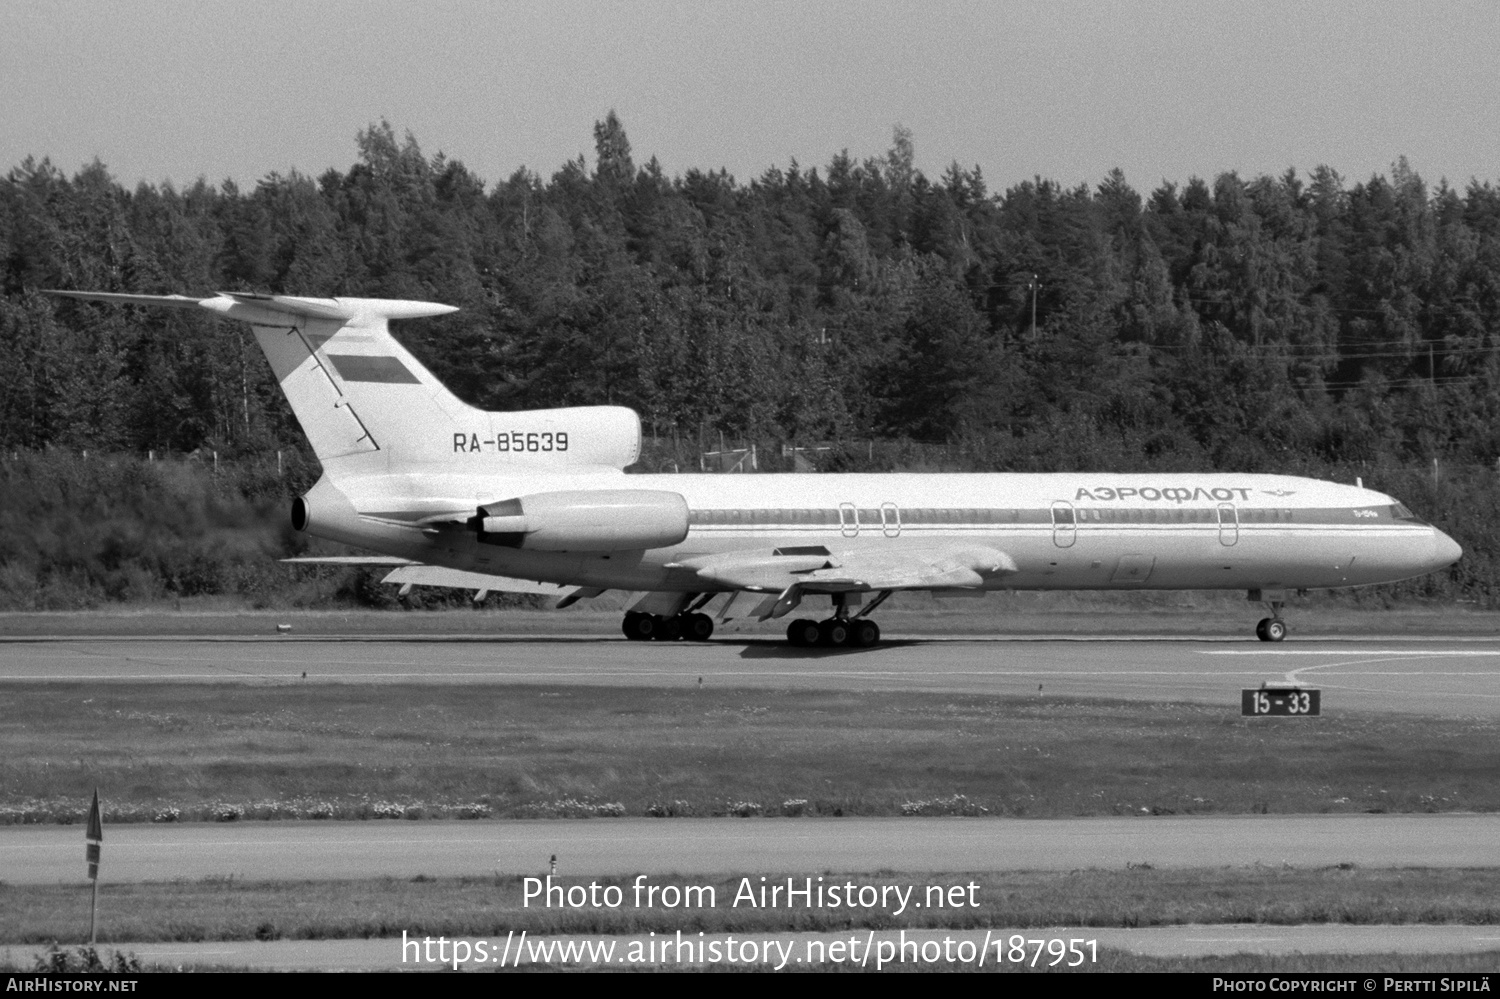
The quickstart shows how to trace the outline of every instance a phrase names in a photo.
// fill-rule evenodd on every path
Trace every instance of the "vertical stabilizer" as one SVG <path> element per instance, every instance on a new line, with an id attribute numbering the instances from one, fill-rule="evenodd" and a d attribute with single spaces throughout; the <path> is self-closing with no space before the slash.
<path id="1" fill-rule="evenodd" d="M 421 302 L 366 299 L 304 299 L 226 294 L 202 303 L 205 308 L 251 323 L 256 339 L 321 463 L 334 475 L 343 470 L 378 471 L 425 463 L 434 451 L 424 443 L 449 440 L 462 429 L 487 420 L 487 415 L 456 398 L 388 332 L 389 319 L 437 315 L 455 311 L 453 307 Z"/>
<path id="2" fill-rule="evenodd" d="M 636 413 L 618 406 L 489 413 L 460 401 L 389 333 L 389 320 L 443 315 L 457 310 L 452 306 L 416 301 L 351 298 L 315 298 L 229 293 L 203 298 L 74 292 L 53 292 L 67 297 L 147 305 L 204 308 L 224 317 L 248 322 L 315 453 L 330 475 L 415 471 L 502 472 L 535 469 L 621 468 L 637 460 L 641 429 Z"/>

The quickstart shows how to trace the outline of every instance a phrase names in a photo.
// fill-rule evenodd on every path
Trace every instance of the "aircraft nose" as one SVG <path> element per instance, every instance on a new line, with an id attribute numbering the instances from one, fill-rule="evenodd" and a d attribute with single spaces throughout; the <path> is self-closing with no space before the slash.
<path id="1" fill-rule="evenodd" d="M 1433 528 L 1433 554 L 1434 568 L 1441 568 L 1453 564 L 1462 557 L 1462 547 L 1445 533 L 1435 528 Z"/>

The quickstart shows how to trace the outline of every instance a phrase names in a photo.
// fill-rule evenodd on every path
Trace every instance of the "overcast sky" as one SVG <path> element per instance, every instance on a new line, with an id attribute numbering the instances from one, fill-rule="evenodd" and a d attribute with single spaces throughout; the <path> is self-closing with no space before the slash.
<path id="1" fill-rule="evenodd" d="M 981 167 L 993 191 L 1035 176 L 1092 185 L 1117 165 L 1140 190 L 1232 169 L 1246 176 L 1329 164 L 1352 181 L 1385 171 L 1402 154 L 1430 182 L 1500 181 L 1500 3 L 1310 2 L 919 3 L 755 2 L 518 3 L 400 0 L 307 3 L 140 0 L 0 0 L 0 171 L 44 155 L 70 173 L 97 156 L 123 182 L 254 181 L 270 172 L 344 170 L 355 160 L 355 132 L 384 117 L 432 154 L 441 150 L 493 184 L 523 165 L 546 176 L 580 152 L 593 161 L 592 125 L 613 107 L 624 123 L 638 164 L 656 154 L 668 174 L 723 167 L 743 182 L 790 161 L 820 167 L 842 148 L 859 158 L 884 154 L 898 121 L 913 130 L 919 168 L 935 177 L 952 161 Z"/>

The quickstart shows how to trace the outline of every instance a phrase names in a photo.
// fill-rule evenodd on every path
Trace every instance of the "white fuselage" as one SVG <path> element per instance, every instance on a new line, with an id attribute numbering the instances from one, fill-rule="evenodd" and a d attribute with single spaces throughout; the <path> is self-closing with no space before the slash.
<path id="1" fill-rule="evenodd" d="M 1016 568 L 984 579 L 986 589 L 1292 589 L 1337 587 L 1396 581 L 1445 567 L 1461 553 L 1450 537 L 1415 518 L 1386 494 L 1348 485 L 1286 476 L 1223 474 L 885 474 L 629 475 L 607 472 L 587 474 L 532 473 L 494 476 L 410 473 L 341 479 L 338 489 L 358 515 L 316 519 L 312 532 L 374 550 L 456 569 L 563 584 L 641 590 L 706 592 L 715 588 L 682 562 L 708 555 L 823 546 L 836 559 L 842 551 L 893 555 L 960 543 L 983 545 L 1009 554 Z M 511 497 L 551 491 L 623 488 L 671 491 L 683 496 L 691 513 L 687 539 L 670 548 L 606 552 L 533 552 L 481 542 L 475 532 L 458 526 L 406 526 L 400 520 L 468 510 Z M 325 481 L 308 496 L 316 508 L 339 502 Z"/>
<path id="2" fill-rule="evenodd" d="M 1069 589 L 1202 588 L 1283 591 L 1389 582 L 1441 569 L 1460 557 L 1459 546 L 1384 494 L 1353 486 L 1286 476 L 1223 474 L 1094 474 L 624 475 L 641 454 L 638 414 L 616 406 L 485 413 L 457 399 L 389 333 L 390 320 L 453 313 L 453 306 L 417 301 L 222 293 L 205 298 L 57 291 L 59 297 L 197 310 L 249 323 L 325 474 L 294 506 L 293 523 L 313 534 L 462 574 L 465 588 L 529 580 L 579 588 L 701 593 L 727 590 L 782 593 L 765 614 L 784 614 L 805 593 L 831 593 L 840 609 L 848 592 L 907 589 Z M 844 639 L 803 629 L 803 637 L 838 646 Z"/>

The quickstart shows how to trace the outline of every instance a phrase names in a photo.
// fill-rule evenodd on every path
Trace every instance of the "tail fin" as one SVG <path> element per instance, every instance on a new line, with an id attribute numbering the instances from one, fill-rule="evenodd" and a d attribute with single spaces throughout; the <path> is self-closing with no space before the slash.
<path id="1" fill-rule="evenodd" d="M 157 306 L 200 307 L 229 318 L 248 322 L 314 451 L 330 476 L 414 470 L 479 472 L 539 468 L 622 468 L 638 458 L 641 426 L 635 412 L 619 407 L 593 407 L 501 413 L 480 411 L 458 399 L 389 334 L 388 320 L 442 315 L 456 311 L 456 307 L 417 301 L 352 298 L 312 298 L 231 293 L 202 298 L 75 292 L 51 292 L 65 297 Z"/>

